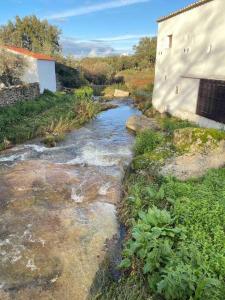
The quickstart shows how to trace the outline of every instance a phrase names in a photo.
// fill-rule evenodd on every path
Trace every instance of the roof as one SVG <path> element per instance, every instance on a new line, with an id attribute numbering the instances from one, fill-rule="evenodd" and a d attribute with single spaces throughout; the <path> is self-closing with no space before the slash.
<path id="1" fill-rule="evenodd" d="M 47 55 L 38 53 L 35 53 L 23 48 L 20 48 L 12 46 L 0 46 L 1 48 L 15 52 L 19 54 L 20 54 L 34 58 L 38 60 L 55 61 L 55 59 Z"/>
<path id="2" fill-rule="evenodd" d="M 196 2 L 195 2 L 192 4 L 185 7 L 184 8 L 174 12 L 166 16 L 162 17 L 157 20 L 157 22 L 161 22 L 173 17 L 190 10 L 203 5 L 209 2 L 214 1 L 215 0 L 200 0 Z"/>

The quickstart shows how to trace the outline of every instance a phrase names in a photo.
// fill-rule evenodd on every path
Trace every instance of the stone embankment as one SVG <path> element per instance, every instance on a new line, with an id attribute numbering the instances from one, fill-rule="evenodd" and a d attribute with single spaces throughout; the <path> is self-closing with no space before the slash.
<path id="1" fill-rule="evenodd" d="M 31 84 L 13 86 L 11 87 L 4 87 L 0 89 L 0 107 L 2 107 L 12 105 L 18 102 L 23 101 L 33 100 L 39 97 L 40 95 L 40 90 L 39 83 L 29 83 Z"/>

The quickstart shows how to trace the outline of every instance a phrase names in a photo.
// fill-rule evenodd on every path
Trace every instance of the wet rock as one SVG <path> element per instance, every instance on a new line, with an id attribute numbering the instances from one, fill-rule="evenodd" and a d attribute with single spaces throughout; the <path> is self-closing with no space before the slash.
<path id="1" fill-rule="evenodd" d="M 116 98 L 125 98 L 129 97 L 130 93 L 128 91 L 118 90 L 120 89 L 115 89 L 114 96 Z"/>
<path id="2" fill-rule="evenodd" d="M 217 149 L 210 150 L 206 153 L 188 154 L 173 158 L 167 161 L 164 166 L 161 170 L 161 174 L 165 176 L 171 175 L 176 177 L 181 180 L 186 180 L 193 177 L 200 177 L 204 175 L 209 169 L 215 169 L 220 168 L 225 166 L 225 142 L 222 140 L 216 148 Z"/>
<path id="3" fill-rule="evenodd" d="M 120 191 L 120 184 L 118 180 L 112 176 L 104 173 L 97 167 L 86 167 L 62 164 L 56 164 L 38 160 L 39 161 L 27 161 L 19 163 L 8 171 L 5 175 L 0 177 L 0 208 L 7 205 L 11 208 L 21 208 L 34 205 L 54 208 L 71 205 L 73 202 L 82 203 L 95 200 L 96 198 L 104 196 L 104 199 L 108 197 L 107 201 L 113 203 L 117 202 Z M 111 182 L 110 186 L 104 189 L 108 181 Z"/>
<path id="4" fill-rule="evenodd" d="M 143 115 L 139 116 L 133 115 L 135 116 L 132 116 L 127 120 L 126 127 L 131 130 L 135 132 L 139 132 L 150 129 L 151 130 L 159 130 L 160 128 L 156 120 L 152 118 L 149 118 Z"/>
<path id="5" fill-rule="evenodd" d="M 110 109 L 114 109 L 118 107 L 118 105 L 110 103 L 101 103 L 101 111 L 106 111 Z"/>
<path id="6" fill-rule="evenodd" d="M 120 199 L 120 179 L 108 174 L 104 168 L 76 165 L 56 164 L 38 160 L 40 161 L 25 161 L 3 171 L 1 175 L 1 187 L 0 201 L 4 204 L 0 210 L 0 293 L 1 299 L 12 299 L 13 295 L 17 299 L 74 299 L 81 300 L 86 299 L 91 285 L 97 271 L 104 257 L 104 251 L 105 240 L 113 237 L 117 232 L 116 210 L 114 204 Z"/>

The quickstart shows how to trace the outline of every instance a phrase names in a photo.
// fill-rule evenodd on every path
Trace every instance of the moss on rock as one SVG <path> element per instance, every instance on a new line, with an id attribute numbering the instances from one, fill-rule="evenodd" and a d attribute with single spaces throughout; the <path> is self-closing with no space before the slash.
<path id="1" fill-rule="evenodd" d="M 222 140 L 225 140 L 225 132 L 216 129 L 200 128 L 184 128 L 182 129 L 178 129 L 174 131 L 173 140 L 173 142 L 177 150 L 182 153 L 189 152 L 202 152 L 216 148 Z"/>

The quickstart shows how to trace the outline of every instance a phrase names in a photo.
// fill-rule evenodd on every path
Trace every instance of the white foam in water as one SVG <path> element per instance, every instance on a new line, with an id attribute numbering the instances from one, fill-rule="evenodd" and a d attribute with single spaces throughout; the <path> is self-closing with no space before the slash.
<path id="1" fill-rule="evenodd" d="M 111 185 L 109 184 L 111 183 L 108 183 L 104 184 L 104 185 L 100 187 L 99 191 L 99 195 L 105 196 L 106 194 L 107 196 L 107 193 Z"/>
<path id="2" fill-rule="evenodd" d="M 24 158 L 22 157 L 25 156 L 20 154 L 18 155 L 13 155 L 6 157 L 4 157 L 0 158 L 0 162 L 8 162 L 12 161 L 12 162 L 18 159 Z"/>
<path id="3" fill-rule="evenodd" d="M 26 148 L 31 149 L 32 149 L 37 152 L 39 153 L 43 153 L 45 151 L 49 149 L 49 148 L 42 146 L 34 144 L 28 144 L 23 146 L 25 147 L 23 148 L 28 149 Z"/>
<path id="4" fill-rule="evenodd" d="M 71 195 L 71 199 L 77 203 L 82 203 L 84 199 L 84 196 L 80 195 L 77 194 L 77 190 L 76 188 L 72 188 Z"/>
<path id="5" fill-rule="evenodd" d="M 92 145 L 88 145 L 83 147 L 81 155 L 74 159 L 66 163 L 69 164 L 80 164 L 85 163 L 89 165 L 102 166 L 111 166 L 118 165 L 120 162 L 122 158 L 130 157 L 132 153 L 131 150 L 124 147 L 120 147 L 119 149 L 113 149 L 113 151 L 109 151 L 108 149 L 98 148 L 97 149 L 96 145 Z"/>

